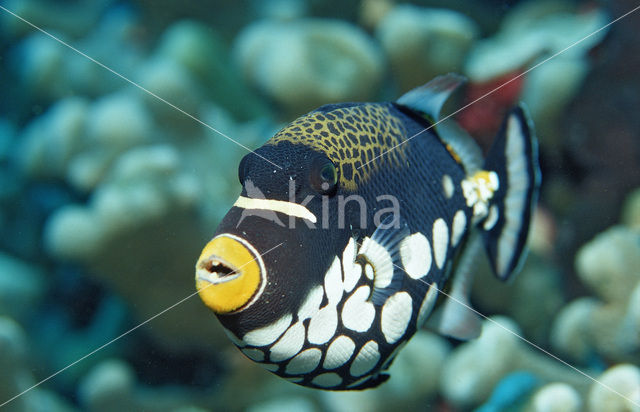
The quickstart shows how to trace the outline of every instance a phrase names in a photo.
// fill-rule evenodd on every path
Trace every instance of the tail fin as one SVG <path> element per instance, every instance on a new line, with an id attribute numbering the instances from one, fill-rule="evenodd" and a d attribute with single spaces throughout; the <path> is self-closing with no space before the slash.
<path id="1" fill-rule="evenodd" d="M 495 171 L 501 184 L 491 200 L 487 218 L 479 224 L 492 268 L 500 279 L 505 280 L 518 271 L 526 255 L 525 248 L 533 209 L 537 201 L 540 178 L 537 141 L 534 135 L 529 117 L 523 107 L 516 107 L 506 117 L 485 161 L 484 170 Z"/>

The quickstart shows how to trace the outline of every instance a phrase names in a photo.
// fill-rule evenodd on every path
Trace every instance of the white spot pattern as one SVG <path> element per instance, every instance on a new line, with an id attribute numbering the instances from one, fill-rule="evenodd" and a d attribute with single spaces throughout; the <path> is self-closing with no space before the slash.
<path id="1" fill-rule="evenodd" d="M 338 316 L 336 307 L 332 305 L 327 305 L 318 311 L 310 320 L 308 328 L 308 341 L 313 344 L 325 344 L 334 334 L 338 324 Z"/>
<path id="2" fill-rule="evenodd" d="M 412 300 L 410 296 L 407 292 L 402 291 L 396 293 L 387 299 L 381 311 L 381 329 L 388 344 L 392 344 L 398 341 L 405 333 L 412 314 Z"/>
<path id="3" fill-rule="evenodd" d="M 350 370 L 350 374 L 355 377 L 364 375 L 366 373 L 372 370 L 380 360 L 380 354 L 377 343 L 372 340 L 366 343 L 359 351 L 351 365 Z"/>
<path id="4" fill-rule="evenodd" d="M 451 176 L 444 174 L 442 180 L 443 191 L 445 195 L 446 198 L 449 199 L 453 196 L 454 190 L 454 185 Z"/>
<path id="5" fill-rule="evenodd" d="M 375 306 L 368 300 L 370 293 L 370 286 L 360 286 L 345 302 L 342 311 L 342 322 L 346 328 L 359 332 L 366 332 L 370 328 L 375 316 Z"/>
<path id="6" fill-rule="evenodd" d="M 320 361 L 322 354 L 320 350 L 316 348 L 311 348 L 305 350 L 301 352 L 289 361 L 284 372 L 290 375 L 295 375 L 308 373 L 314 370 L 318 365 Z"/>
<path id="7" fill-rule="evenodd" d="M 449 239 L 448 228 L 446 223 L 441 217 L 435 220 L 433 227 L 433 247 L 434 259 L 438 268 L 442 269 L 444 264 L 447 252 Z"/>
<path id="8" fill-rule="evenodd" d="M 319 285 L 311 289 L 306 298 L 304 302 L 298 312 L 298 316 L 300 322 L 314 315 L 318 311 L 324 295 L 322 286 Z"/>
<path id="9" fill-rule="evenodd" d="M 246 343 L 237 337 L 234 333 L 223 327 L 223 330 L 225 334 L 235 345 L 239 347 L 243 347 L 246 346 Z"/>
<path id="10" fill-rule="evenodd" d="M 331 372 L 329 373 L 324 373 L 317 376 L 312 380 L 312 384 L 322 387 L 327 388 L 334 387 L 342 383 L 342 378 L 336 373 Z"/>
<path id="11" fill-rule="evenodd" d="M 431 312 L 436 301 L 438 293 L 438 286 L 436 282 L 433 282 L 429 287 L 426 293 L 422 303 L 419 309 L 416 324 L 416 328 L 421 328 Z"/>
<path id="12" fill-rule="evenodd" d="M 351 238 L 344 250 L 342 261 L 344 277 L 344 289 L 347 293 L 351 291 L 358 282 L 361 276 L 362 269 L 360 265 L 355 263 L 356 251 L 354 238 Z"/>
<path id="13" fill-rule="evenodd" d="M 293 324 L 275 344 L 271 346 L 269 360 L 272 362 L 279 362 L 290 358 L 297 354 L 302 348 L 304 344 L 305 334 L 304 324 L 300 321 Z"/>
<path id="14" fill-rule="evenodd" d="M 347 362 L 352 355 L 355 349 L 355 344 L 352 339 L 344 335 L 340 335 L 330 344 L 326 352 L 325 358 L 323 363 L 323 367 L 328 370 L 338 368 Z"/>
<path id="15" fill-rule="evenodd" d="M 245 356 L 246 356 L 250 359 L 257 362 L 262 362 L 264 359 L 264 354 L 261 350 L 253 348 L 244 348 L 246 349 L 241 349 L 241 350 Z"/>
<path id="16" fill-rule="evenodd" d="M 282 335 L 292 322 L 292 314 L 286 314 L 271 324 L 261 328 L 253 330 L 244 335 L 243 340 L 246 344 L 253 346 L 265 346 L 271 344 Z"/>
<path id="17" fill-rule="evenodd" d="M 411 278 L 416 279 L 424 277 L 429 271 L 432 263 L 431 250 L 428 240 L 422 233 L 418 232 L 403 239 L 400 245 L 400 254 L 402 264 L 406 272 Z"/>
<path id="18" fill-rule="evenodd" d="M 453 247 L 457 246 L 457 245 L 465 231 L 467 222 L 466 215 L 462 210 L 458 210 L 455 214 L 453 219 L 452 228 L 451 243 Z"/>
<path id="19" fill-rule="evenodd" d="M 342 297 L 343 292 L 343 288 L 341 268 L 341 264 L 339 258 L 336 256 L 325 275 L 324 282 L 325 292 L 329 301 L 329 305 L 337 305 L 340 301 Z"/>

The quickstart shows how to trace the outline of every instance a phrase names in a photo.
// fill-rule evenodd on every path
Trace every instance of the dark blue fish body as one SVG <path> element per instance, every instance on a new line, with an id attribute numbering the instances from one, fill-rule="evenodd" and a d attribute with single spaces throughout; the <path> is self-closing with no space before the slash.
<path id="1" fill-rule="evenodd" d="M 326 389 L 362 389 L 376 386 L 388 378 L 386 370 L 400 349 L 429 318 L 432 327 L 444 334 L 465 339 L 479 335 L 479 319 L 466 307 L 471 275 L 466 267 L 483 243 L 497 276 L 506 280 L 520 265 L 539 182 L 536 145 L 524 111 L 517 107 L 508 116 L 485 161 L 475 143 L 452 121 L 436 125 L 441 105 L 462 79 L 448 74 L 410 92 L 394 102 L 326 105 L 296 120 L 242 161 L 238 172 L 244 191 L 221 223 L 212 241 L 206 246 L 196 266 L 196 283 L 202 299 L 217 315 L 228 334 L 244 354 L 267 369 L 297 384 Z"/>

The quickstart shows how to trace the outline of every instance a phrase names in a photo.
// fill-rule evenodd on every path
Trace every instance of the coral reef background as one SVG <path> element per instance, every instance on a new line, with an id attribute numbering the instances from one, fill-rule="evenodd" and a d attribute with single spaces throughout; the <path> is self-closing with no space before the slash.
<path id="1" fill-rule="evenodd" d="M 447 411 L 640 411 L 640 116 L 640 68 L 640 10 L 605 28 L 608 23 L 639 6 L 632 1 L 364 0 L 349 2 L 309 0 L 253 0 L 208 2 L 6 0 L 0 7 L 0 410 L 17 411 L 377 411 L 396 409 Z M 487 148 L 507 108 L 524 100 L 533 116 L 540 142 L 543 183 L 526 265 L 514 283 L 501 284 L 482 266 L 470 301 L 487 318 L 480 339 L 462 343 L 424 331 L 415 336 L 391 366 L 391 379 L 378 389 L 354 393 L 321 392 L 302 388 L 277 378 L 248 361 L 227 340 L 212 313 L 194 295 L 193 266 L 201 248 L 239 192 L 236 167 L 248 148 L 256 148 L 287 122 L 325 102 L 389 100 L 449 70 L 462 73 L 470 82 L 447 109 Z"/>

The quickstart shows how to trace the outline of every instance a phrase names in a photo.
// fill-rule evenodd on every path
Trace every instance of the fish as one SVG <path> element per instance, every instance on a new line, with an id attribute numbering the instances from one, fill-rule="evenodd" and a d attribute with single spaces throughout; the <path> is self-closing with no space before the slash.
<path id="1" fill-rule="evenodd" d="M 453 73 L 437 77 L 391 102 L 327 104 L 295 120 L 239 162 L 238 178 L 243 190 L 197 259 L 195 274 L 196 288 L 203 303 L 214 312 L 228 337 L 245 356 L 271 372 L 295 384 L 325 390 L 359 390 L 377 387 L 389 378 L 388 368 L 398 353 L 420 328 L 427 327 L 453 339 L 473 339 L 481 333 L 481 320 L 468 303 L 476 263 L 484 250 L 496 277 L 505 281 L 518 272 L 526 256 L 526 241 L 540 183 L 537 142 L 527 110 L 521 104 L 509 111 L 485 157 L 475 140 L 452 119 L 440 117 L 443 104 L 466 79 Z"/>

